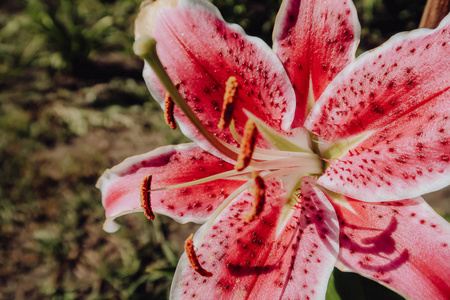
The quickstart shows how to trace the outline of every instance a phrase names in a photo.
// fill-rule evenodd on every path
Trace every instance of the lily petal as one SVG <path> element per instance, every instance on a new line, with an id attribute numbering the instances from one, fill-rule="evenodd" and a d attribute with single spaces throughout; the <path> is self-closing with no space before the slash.
<path id="1" fill-rule="evenodd" d="M 339 228 L 336 215 L 332 206 L 322 191 L 315 186 L 315 180 L 311 177 L 306 177 L 302 179 L 301 196 L 301 201 L 290 220 L 286 225 L 284 232 L 279 236 L 273 246 L 269 257 L 265 264 L 270 265 L 276 265 L 277 269 L 271 272 L 261 274 L 252 290 L 252 298 L 257 299 L 325 299 L 328 281 L 336 261 L 338 252 Z"/>
<path id="2" fill-rule="evenodd" d="M 188 298 L 193 295 L 208 295 L 209 297 L 251 299 L 275 299 L 279 298 L 306 299 L 322 299 L 325 295 L 329 276 L 335 263 L 338 251 L 338 228 L 337 219 L 332 207 L 324 194 L 305 178 L 302 189 L 304 199 L 293 211 L 282 232 L 276 237 L 275 229 L 280 210 L 280 195 L 270 193 L 270 209 L 265 211 L 262 217 L 253 223 L 244 225 L 241 212 L 249 210 L 249 196 L 242 195 L 241 199 L 236 199 L 218 218 L 206 234 L 205 241 L 197 251 L 202 257 L 202 265 L 208 270 L 212 270 L 213 276 L 209 278 L 201 277 L 192 270 L 185 255 L 180 260 L 171 290 L 171 298 Z M 196 237 L 201 236 L 205 229 L 201 229 Z M 275 186 L 271 185 L 279 191 L 279 186 Z"/>
<path id="3" fill-rule="evenodd" d="M 340 73 L 324 92 L 306 120 L 305 127 L 311 131 L 327 140 L 333 141 L 368 131 L 380 129 L 413 110 L 417 110 L 419 116 L 423 111 L 421 107 L 426 103 L 441 95 L 450 89 L 450 54 L 450 16 L 447 16 L 435 30 L 420 29 L 407 33 L 397 34 L 384 44 L 374 50 L 361 55 L 356 61 Z M 448 103 L 448 97 L 440 100 Z"/>
<path id="4" fill-rule="evenodd" d="M 197 256 L 202 267 L 214 275 L 208 278 L 200 276 L 191 266 L 185 254 L 180 259 L 174 278 L 170 294 L 172 299 L 192 298 L 196 295 L 206 295 L 210 298 L 233 298 L 233 296 L 243 299 L 250 293 L 257 277 L 260 273 L 273 271 L 276 266 L 265 264 L 275 238 L 277 223 L 285 195 L 278 180 L 265 180 L 266 188 L 266 201 L 263 210 L 257 219 L 250 222 L 245 222 L 244 217 L 252 208 L 253 196 L 247 192 L 243 192 L 228 205 L 224 209 L 212 223 L 209 222 L 202 226 L 195 236 L 194 241 Z"/>
<path id="5" fill-rule="evenodd" d="M 226 142 L 237 145 L 229 129 L 219 130 L 218 125 L 221 113 L 226 82 L 230 76 L 235 76 L 239 85 L 235 98 L 234 121 L 237 132 L 242 135 L 247 118 L 243 111 L 244 108 L 264 121 L 278 131 L 289 131 L 293 120 L 295 108 L 295 95 L 288 77 L 281 63 L 271 49 L 261 39 L 247 36 L 241 27 L 226 23 L 216 8 L 206 1 L 200 0 L 179 0 L 176 8 L 167 7 L 159 10 L 157 14 L 156 23 L 152 32 L 147 32 L 148 26 L 136 27 L 140 35 L 146 34 L 154 37 L 157 42 L 157 52 L 172 81 L 179 84 L 179 90 L 184 99 L 211 133 Z M 215 152 L 212 148 L 179 110 L 175 108 L 175 115 L 183 132 L 198 143 L 204 149 Z M 144 78 L 154 98 L 163 106 L 165 90 L 146 63 L 144 70 Z M 145 20 L 145 16 L 140 16 L 139 20 Z"/>
<path id="6" fill-rule="evenodd" d="M 340 224 L 340 247 L 338 267 L 344 271 L 353 271 L 375 280 L 411 299 L 448 299 L 450 295 L 450 228 L 447 222 L 433 211 L 422 198 L 394 202 L 372 203 L 365 203 L 347 198 L 348 208 L 333 202 Z"/>
<path id="7" fill-rule="evenodd" d="M 206 152 L 194 144 L 182 144 L 184 145 L 162 147 L 148 153 L 132 157 L 104 173 L 96 185 L 102 192 L 102 201 L 106 211 L 105 231 L 114 231 L 119 228 L 113 224 L 114 218 L 127 213 L 142 211 L 140 200 L 140 186 L 147 175 L 153 175 L 151 188 L 154 189 L 188 182 L 228 171 L 233 169 L 232 165 Z M 185 187 L 165 190 L 151 191 L 151 207 L 154 212 L 170 216 L 180 223 L 193 222 L 201 223 L 205 221 L 231 192 L 244 183 L 244 181 L 222 179 Z"/>
<path id="8" fill-rule="evenodd" d="M 412 198 L 446 187 L 450 181 L 450 106 L 448 101 L 450 97 L 450 90 L 448 90 L 421 106 L 420 111 L 415 110 L 394 121 L 387 127 L 375 133 L 338 160 L 330 165 L 325 174 L 319 179 L 318 183 L 335 192 L 364 201 L 375 202 L 388 201 Z"/>
<path id="9" fill-rule="evenodd" d="M 351 1 L 327 1 L 315 0 L 311 1 L 289 0 L 284 0 L 276 20 L 273 38 L 275 51 L 285 67 L 293 84 L 297 99 L 296 125 L 302 125 L 305 119 L 309 92 L 312 88 L 314 100 L 318 99 L 331 80 L 348 64 L 354 60 L 356 48 L 359 41 L 360 28 L 355 7 Z"/>

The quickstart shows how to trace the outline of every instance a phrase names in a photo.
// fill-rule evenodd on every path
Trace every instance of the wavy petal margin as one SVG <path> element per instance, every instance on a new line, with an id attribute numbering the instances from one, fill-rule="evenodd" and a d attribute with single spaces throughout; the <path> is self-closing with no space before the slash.
<path id="1" fill-rule="evenodd" d="M 117 217 L 129 213 L 142 211 L 140 199 L 140 187 L 146 175 L 152 175 L 151 189 L 156 189 L 200 179 L 232 170 L 233 166 L 203 150 L 194 144 L 184 144 L 175 146 L 165 146 L 144 154 L 132 157 L 111 169 L 106 171 L 98 181 L 96 186 L 102 191 L 102 201 L 105 208 L 107 218 L 104 227 L 106 231 L 115 231 L 119 228 L 113 220 Z M 165 190 L 151 191 L 151 205 L 153 212 L 169 216 L 181 223 L 191 222 L 202 223 L 209 217 L 228 195 L 246 181 L 221 179 L 195 185 Z"/>

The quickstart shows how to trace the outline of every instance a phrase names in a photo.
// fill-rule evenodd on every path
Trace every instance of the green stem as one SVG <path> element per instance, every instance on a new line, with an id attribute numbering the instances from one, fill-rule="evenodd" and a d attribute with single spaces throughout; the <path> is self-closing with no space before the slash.
<path id="1" fill-rule="evenodd" d="M 221 153 L 226 156 L 235 161 L 237 160 L 237 154 L 230 150 L 226 146 L 219 142 L 217 138 L 209 132 L 183 99 L 164 68 L 157 54 L 156 47 L 156 40 L 148 36 L 144 36 L 135 41 L 133 46 L 135 54 L 143 58 L 151 67 L 171 96 L 174 102 L 183 112 L 209 143 Z"/>

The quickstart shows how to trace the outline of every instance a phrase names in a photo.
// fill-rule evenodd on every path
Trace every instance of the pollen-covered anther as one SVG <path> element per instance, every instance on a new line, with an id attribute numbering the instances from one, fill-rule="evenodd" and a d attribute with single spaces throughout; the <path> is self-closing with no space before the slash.
<path id="1" fill-rule="evenodd" d="M 177 125 L 175 121 L 174 114 L 174 103 L 171 97 L 169 92 L 167 90 L 165 99 L 164 116 L 165 121 L 169 126 L 173 130 L 177 128 Z M 180 83 L 176 83 L 175 86 L 178 90 Z"/>
<path id="2" fill-rule="evenodd" d="M 244 216 L 244 221 L 249 222 L 254 220 L 258 218 L 262 211 L 265 203 L 265 193 L 266 187 L 263 179 L 259 176 L 257 172 L 253 172 L 253 176 L 255 181 L 255 185 L 253 189 L 254 201 L 253 206 L 251 211 Z"/>
<path id="3" fill-rule="evenodd" d="M 236 77 L 232 76 L 228 78 L 226 83 L 225 90 L 223 106 L 220 119 L 218 124 L 218 128 L 222 130 L 228 127 L 232 119 L 235 103 L 235 96 L 237 92 L 239 86 Z"/>
<path id="4" fill-rule="evenodd" d="M 235 170 L 240 171 L 244 170 L 249 164 L 251 160 L 255 146 L 256 142 L 257 134 L 257 130 L 254 120 L 248 119 L 245 125 L 244 132 L 240 149 L 240 153 L 237 160 L 235 167 L 234 165 Z"/>
<path id="5" fill-rule="evenodd" d="M 214 274 L 206 270 L 201 266 L 194 249 L 193 238 L 193 234 L 192 234 L 186 239 L 185 244 L 185 251 L 192 267 L 196 272 L 202 276 L 206 277 L 210 277 Z"/>
<path id="6" fill-rule="evenodd" d="M 142 182 L 141 186 L 140 193 L 141 206 L 143 210 L 146 217 L 151 220 L 154 220 L 155 216 L 151 208 L 151 199 L 150 195 L 151 189 L 151 183 L 152 175 L 147 175 Z"/>

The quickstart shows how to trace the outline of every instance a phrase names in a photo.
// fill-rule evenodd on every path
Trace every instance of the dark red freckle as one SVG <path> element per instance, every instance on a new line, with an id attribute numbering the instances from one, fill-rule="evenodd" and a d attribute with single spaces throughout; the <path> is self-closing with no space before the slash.
<path id="1" fill-rule="evenodd" d="M 173 210 L 174 210 L 174 206 L 172 205 L 168 205 L 168 209 Z"/>
<path id="2" fill-rule="evenodd" d="M 389 172 L 387 173 L 392 174 L 392 169 L 388 167 L 385 167 L 386 172 Z"/>
<path id="3" fill-rule="evenodd" d="M 444 133 L 444 128 L 442 128 L 438 131 L 441 133 Z"/>
<path id="4" fill-rule="evenodd" d="M 304 269 L 304 274 L 307 274 L 308 272 L 308 270 L 306 269 Z"/>
<path id="5" fill-rule="evenodd" d="M 437 226 L 434 224 L 431 225 L 432 228 L 436 228 Z"/>
<path id="6" fill-rule="evenodd" d="M 441 160 L 445 162 L 448 162 L 449 160 L 449 156 L 447 155 L 443 155 L 442 157 L 441 155 Z"/>
<path id="7" fill-rule="evenodd" d="M 409 52 L 413 54 L 414 53 L 416 49 L 415 50 L 414 48 L 410 50 L 411 51 Z"/>
<path id="8" fill-rule="evenodd" d="M 446 44 L 446 42 L 444 42 L 443 41 L 442 46 L 445 46 Z"/>
<path id="9" fill-rule="evenodd" d="M 211 211 L 213 209 L 212 205 L 208 205 L 207 207 L 207 211 Z"/>
<path id="10" fill-rule="evenodd" d="M 183 211 L 182 213 L 181 211 L 179 214 L 180 217 L 183 217 L 184 215 Z"/>
<path id="11" fill-rule="evenodd" d="M 389 148 L 389 152 L 391 152 L 391 153 L 395 151 L 395 149 L 393 148 Z"/>
<path id="12" fill-rule="evenodd" d="M 378 155 L 380 154 L 380 151 L 374 151 L 375 154 Z M 373 163 L 376 163 L 374 162 L 376 161 L 372 160 Z"/>
<path id="13" fill-rule="evenodd" d="M 431 44 L 427 44 L 425 48 L 425 49 L 429 49 L 430 45 Z"/>
<path id="14" fill-rule="evenodd" d="M 425 222 L 425 220 L 420 220 L 420 224 L 424 224 Z"/>
<path id="15" fill-rule="evenodd" d="M 422 159 L 426 158 L 425 157 L 425 154 L 423 152 L 419 152 L 416 154 L 417 158 Z"/>
<path id="16" fill-rule="evenodd" d="M 415 82 L 415 80 L 413 79 L 409 79 L 406 84 L 408 88 L 409 87 L 410 88 L 414 86 Z"/>
<path id="17" fill-rule="evenodd" d="M 379 216 L 377 217 L 381 219 L 383 216 L 381 215 L 377 215 Z"/>
<path id="18" fill-rule="evenodd" d="M 390 81 L 387 86 L 387 88 L 392 88 L 394 86 L 394 82 L 392 81 Z"/>
<path id="19" fill-rule="evenodd" d="M 399 163 L 405 164 L 408 160 L 408 157 L 405 155 L 403 155 L 398 157 L 397 156 L 396 161 Z"/>
<path id="20" fill-rule="evenodd" d="M 443 243 L 442 245 L 443 247 L 447 247 L 449 245 L 447 243 Z"/>

